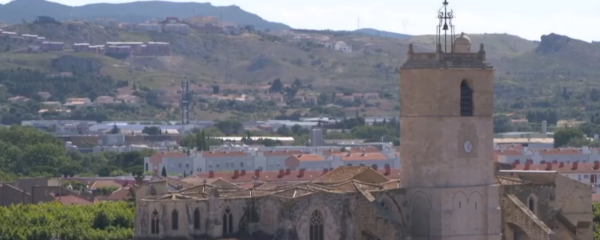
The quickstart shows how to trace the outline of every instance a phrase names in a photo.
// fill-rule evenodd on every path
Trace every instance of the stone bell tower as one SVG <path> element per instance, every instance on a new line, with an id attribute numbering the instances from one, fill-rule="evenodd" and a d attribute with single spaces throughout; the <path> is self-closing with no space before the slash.
<path id="1" fill-rule="evenodd" d="M 407 190 L 411 212 L 408 217 L 413 239 L 442 240 L 499 240 L 501 229 L 498 186 L 494 185 L 493 146 L 493 68 L 486 62 L 483 43 L 476 52 L 471 52 L 471 40 L 463 33 L 456 39 L 452 22 L 453 12 L 447 8 L 449 3 L 445 0 L 438 14 L 439 22 L 437 31 L 435 52 L 425 53 L 414 53 L 412 43 L 409 47 L 407 59 L 400 71 L 401 157 L 403 171 L 401 183 Z"/>

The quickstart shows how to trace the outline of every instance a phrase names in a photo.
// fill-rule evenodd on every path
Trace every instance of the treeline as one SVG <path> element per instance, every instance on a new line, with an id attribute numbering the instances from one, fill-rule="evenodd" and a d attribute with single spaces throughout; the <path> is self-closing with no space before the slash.
<path id="1" fill-rule="evenodd" d="M 8 181 L 20 177 L 38 176 L 57 177 L 66 175 L 70 176 L 79 175 L 117 176 L 129 174 L 139 175 L 143 174 L 143 158 L 152 154 L 151 150 L 119 153 L 113 152 L 107 152 L 85 153 L 67 151 L 62 141 L 47 133 L 31 127 L 15 126 L 10 127 L 0 128 L 0 180 Z"/>
<path id="2" fill-rule="evenodd" d="M 123 86 L 127 86 L 127 81 L 116 81 L 107 76 L 84 74 L 78 74 L 71 76 L 64 76 L 62 77 L 49 75 L 48 73 L 33 70 L 16 68 L 15 69 L 0 71 L 0 83 L 6 87 L 8 92 L 14 96 L 23 96 L 37 100 L 41 100 L 37 92 L 49 92 L 53 96 L 47 100 L 54 101 L 63 101 L 69 97 L 86 97 L 92 99 L 102 95 L 110 95 L 114 93 L 116 89 Z"/>
<path id="3" fill-rule="evenodd" d="M 73 240 L 117 240 L 132 239 L 134 230 L 135 209 L 132 203 L 128 202 L 107 202 L 97 203 L 93 205 L 65 205 L 55 202 L 50 203 L 19 205 L 13 205 L 9 207 L 0 207 L 0 239 L 23 240 L 45 240 L 50 239 Z"/>
<path id="4" fill-rule="evenodd" d="M 556 112 L 549 110 L 545 111 L 528 111 L 526 115 L 526 119 L 528 119 L 528 122 L 533 123 L 541 123 L 544 121 L 546 121 L 548 125 L 556 125 L 558 121 L 558 117 L 556 113 Z"/>

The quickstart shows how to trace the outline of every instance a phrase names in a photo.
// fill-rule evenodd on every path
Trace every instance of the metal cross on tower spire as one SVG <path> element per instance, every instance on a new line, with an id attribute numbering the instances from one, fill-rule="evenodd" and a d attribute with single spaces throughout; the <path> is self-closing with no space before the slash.
<path id="1" fill-rule="evenodd" d="M 452 20 L 454 17 L 453 11 L 450 9 L 448 9 L 448 1 L 444 0 L 442 8 L 438 12 L 439 25 L 437 27 L 437 37 L 436 46 L 443 45 L 442 48 L 444 52 L 448 52 L 448 47 L 452 48 L 454 40 L 454 25 L 452 24 Z M 450 45 L 447 44 L 450 43 Z"/>

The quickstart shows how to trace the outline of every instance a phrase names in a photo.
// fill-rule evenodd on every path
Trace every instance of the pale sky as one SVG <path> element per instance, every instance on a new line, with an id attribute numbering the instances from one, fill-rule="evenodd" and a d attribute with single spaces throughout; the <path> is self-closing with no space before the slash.
<path id="1" fill-rule="evenodd" d="M 257 14 L 267 20 L 284 23 L 294 28 L 311 29 L 354 30 L 359 26 L 363 28 L 371 28 L 414 35 L 435 33 L 437 11 L 442 5 L 443 0 L 212 0 L 211 3 L 216 6 L 236 5 L 247 11 Z M 448 0 L 450 8 L 454 9 L 456 32 L 475 33 L 507 33 L 517 35 L 530 40 L 539 40 L 542 34 L 556 33 L 587 41 L 600 40 L 600 0 L 572 0 L 566 1 L 548 0 Z M 101 2 L 97 0 L 52 0 L 68 5 L 80 5 Z M 103 0 L 110 3 L 129 2 L 125 0 Z"/>

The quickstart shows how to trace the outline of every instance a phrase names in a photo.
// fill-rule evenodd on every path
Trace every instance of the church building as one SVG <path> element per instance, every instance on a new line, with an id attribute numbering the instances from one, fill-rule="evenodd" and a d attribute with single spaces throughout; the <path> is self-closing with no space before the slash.
<path id="1" fill-rule="evenodd" d="M 192 176 L 181 180 L 158 177 L 153 181 L 140 187 L 136 192 L 135 240 L 164 239 L 357 240 L 593 240 L 591 201 L 592 187 L 551 171 L 500 171 L 493 161 L 493 92 L 494 68 L 487 62 L 484 45 L 480 44 L 473 49 L 471 40 L 465 33 L 455 36 L 452 11 L 448 9 L 448 2 L 444 1 L 438 15 L 439 21 L 434 52 L 415 53 L 412 44 L 408 48 L 407 58 L 400 71 L 401 141 L 402 170 L 399 176 L 384 174 L 374 168 L 345 166 L 330 171 L 326 169 L 311 181 L 287 183 L 263 177 L 257 169 L 247 184 L 234 184 L 226 178 L 196 179 Z M 300 178 L 306 171 L 284 171 L 276 178 Z M 232 174 L 231 179 L 238 178 L 240 174 Z"/>

